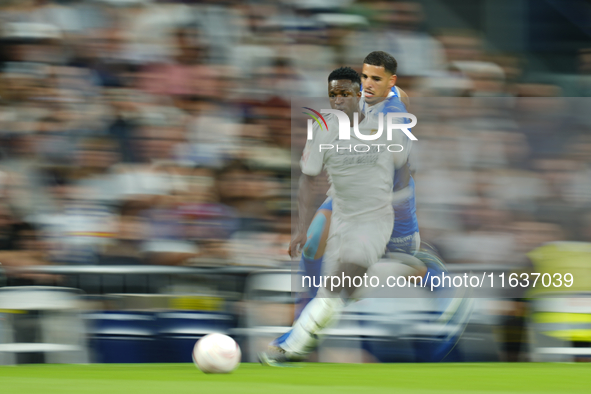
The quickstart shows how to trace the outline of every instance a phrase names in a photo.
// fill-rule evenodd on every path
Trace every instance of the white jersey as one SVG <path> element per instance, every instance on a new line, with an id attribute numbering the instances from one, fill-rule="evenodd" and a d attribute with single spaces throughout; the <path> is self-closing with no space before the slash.
<path id="1" fill-rule="evenodd" d="M 379 113 L 383 109 L 385 104 L 386 104 L 387 100 L 383 100 L 380 102 L 370 107 L 365 101 L 365 96 L 361 96 L 359 103 L 359 107 L 361 112 L 367 115 L 374 115 Z M 387 98 L 396 97 L 401 97 L 399 88 L 395 85 L 396 92 L 390 91 Z"/>
<path id="2" fill-rule="evenodd" d="M 344 218 L 355 218 L 372 219 L 386 214 L 392 210 L 392 190 L 395 169 L 401 167 L 408 159 L 408 139 L 401 130 L 394 130 L 392 140 L 388 141 L 384 120 L 384 129 L 380 137 L 373 141 L 365 141 L 357 138 L 351 128 L 351 140 L 339 140 L 338 122 L 335 116 L 325 116 L 328 124 L 328 132 L 315 125 L 313 139 L 307 142 L 301 162 L 301 167 L 304 174 L 311 176 L 319 175 L 324 165 L 328 173 L 331 186 L 328 195 L 333 198 L 333 211 L 339 213 Z M 375 134 L 378 129 L 378 117 L 366 117 L 359 124 L 359 132 L 365 135 Z"/>

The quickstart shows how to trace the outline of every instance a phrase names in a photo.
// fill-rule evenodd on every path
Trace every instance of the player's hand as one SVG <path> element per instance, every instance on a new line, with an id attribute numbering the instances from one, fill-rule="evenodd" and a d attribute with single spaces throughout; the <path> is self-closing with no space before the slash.
<path id="1" fill-rule="evenodd" d="M 294 236 L 291 241 L 289 246 L 288 253 L 292 258 L 297 257 L 305 244 L 307 240 L 306 233 L 305 233 L 298 231 Z"/>

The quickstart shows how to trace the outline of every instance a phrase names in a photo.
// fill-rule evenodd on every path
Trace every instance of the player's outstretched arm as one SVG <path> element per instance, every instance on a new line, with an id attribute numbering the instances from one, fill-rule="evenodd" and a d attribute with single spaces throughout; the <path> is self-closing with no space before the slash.
<path id="1" fill-rule="evenodd" d="M 298 221 L 295 233 L 289 246 L 288 252 L 291 257 L 295 257 L 303 247 L 307 240 L 306 233 L 314 214 L 314 210 L 312 206 L 313 192 L 313 188 L 315 177 L 304 174 L 302 174 L 299 181 L 298 202 Z"/>
<path id="2" fill-rule="evenodd" d="M 405 91 L 400 88 L 398 88 L 400 92 L 400 99 L 404 105 L 405 105 L 407 110 L 409 110 L 410 104 L 410 99 L 408 95 Z"/>

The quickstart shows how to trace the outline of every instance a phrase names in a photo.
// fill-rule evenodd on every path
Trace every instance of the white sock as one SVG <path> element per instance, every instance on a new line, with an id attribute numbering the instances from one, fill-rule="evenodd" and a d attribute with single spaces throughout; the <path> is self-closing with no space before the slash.
<path id="1" fill-rule="evenodd" d="M 305 308 L 302 312 L 299 319 L 295 322 L 291 333 L 281 346 L 291 357 L 301 357 L 311 352 L 317 343 L 320 331 L 332 324 L 340 315 L 341 311 L 344 306 L 344 302 L 340 297 L 324 298 L 316 297 Z"/>

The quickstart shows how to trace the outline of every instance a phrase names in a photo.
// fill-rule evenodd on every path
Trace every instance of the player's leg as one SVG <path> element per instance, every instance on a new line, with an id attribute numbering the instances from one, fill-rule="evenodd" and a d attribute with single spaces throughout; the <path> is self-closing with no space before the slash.
<path id="1" fill-rule="evenodd" d="M 434 317 L 433 324 L 440 329 L 440 333 L 437 337 L 438 341 L 433 341 L 430 350 L 428 361 L 434 362 L 443 361 L 448 354 L 452 351 L 457 344 L 467 325 L 471 316 L 473 305 L 473 300 L 469 298 L 469 293 L 463 288 L 458 289 L 448 286 L 442 285 L 442 275 L 451 276 L 445 265 L 444 261 L 434 248 L 426 243 L 422 242 L 420 248 L 414 253 L 414 257 L 418 258 L 424 263 L 427 269 L 424 279 L 429 290 L 432 282 L 436 286 L 432 295 L 434 303 Z M 433 280 L 438 277 L 440 280 Z"/>
<path id="2" fill-rule="evenodd" d="M 472 301 L 466 295 L 463 289 L 455 289 L 440 285 L 442 275 L 450 275 L 442 259 L 433 248 L 423 242 L 420 248 L 415 248 L 412 243 L 408 244 L 408 238 L 405 234 L 393 233 L 399 237 L 393 237 L 389 244 L 389 249 L 397 251 L 386 254 L 391 258 L 401 262 L 407 268 L 399 274 L 410 276 L 414 273 L 421 273 L 427 291 L 432 299 L 433 311 L 430 319 L 435 327 L 439 327 L 441 334 L 435 334 L 428 350 L 426 361 L 435 362 L 442 361 L 453 350 L 467 325 L 472 309 Z M 437 286 L 432 294 L 430 289 L 432 281 Z M 416 241 L 421 242 L 417 235 Z M 438 276 L 439 280 L 433 280 Z"/>
<path id="3" fill-rule="evenodd" d="M 411 221 L 403 219 L 396 222 L 388 247 L 387 257 L 398 261 L 403 264 L 405 268 L 399 271 L 400 275 L 406 276 L 410 280 L 418 276 L 422 277 L 422 283 L 426 290 L 431 292 L 432 287 L 435 294 L 431 294 L 434 298 L 436 318 L 440 320 L 450 319 L 457 310 L 460 303 L 459 299 L 461 295 L 444 285 L 443 277 L 450 275 L 442 259 L 432 247 L 425 243 L 421 243 L 418 227 L 413 225 Z"/>
<path id="4" fill-rule="evenodd" d="M 315 349 L 321 339 L 322 331 L 330 326 L 337 321 L 345 305 L 347 300 L 353 299 L 356 288 L 350 283 L 341 284 L 332 288 L 323 287 L 319 289 L 317 296 L 310 301 L 284 341 L 278 343 L 279 346 L 285 353 L 286 358 L 290 360 L 299 360 L 304 358 Z M 347 278 L 362 277 L 367 271 L 369 267 L 355 263 L 342 263 L 338 265 L 337 269 L 331 272 L 331 277 Z"/>
<path id="5" fill-rule="evenodd" d="M 432 251 L 420 247 L 421 244 L 420 235 L 417 228 L 410 227 L 410 235 L 408 230 L 402 230 L 395 225 L 391 238 L 388 244 L 388 250 L 387 257 L 394 259 L 405 265 L 406 269 L 403 274 L 409 278 L 412 277 L 420 276 L 425 286 L 430 288 L 433 280 L 437 290 L 442 289 L 442 276 L 449 273 L 442 259 Z M 434 277 L 440 279 L 434 281 Z"/>
<path id="6" fill-rule="evenodd" d="M 310 288 L 299 291 L 295 301 L 294 322 L 298 319 L 301 313 L 308 303 L 317 295 L 318 289 L 314 284 L 319 284 L 323 264 L 323 257 L 326 247 L 327 240 L 330 229 L 330 225 L 332 214 L 332 200 L 329 196 L 318 209 L 307 231 L 307 240 L 302 250 L 299 266 L 299 270 L 298 275 L 310 278 Z M 291 334 L 291 330 L 272 341 L 274 343 L 281 343 Z"/>
<path id="7" fill-rule="evenodd" d="M 329 196 L 325 201 L 318 209 L 308 229 L 307 236 L 307 241 L 303 248 L 299 266 L 300 275 L 311 277 L 310 284 L 320 283 L 318 279 L 322 271 L 322 265 L 323 257 L 329 232 L 332 213 L 332 200 Z M 296 306 L 295 319 L 297 319 L 303 309 L 311 299 L 315 297 L 319 288 L 312 286 L 307 291 L 301 292 L 296 301 Z"/>
<path id="8" fill-rule="evenodd" d="M 419 249 L 411 245 L 414 238 L 418 238 L 418 232 L 410 235 L 402 234 L 395 228 L 388 244 L 386 257 L 397 260 L 406 267 L 406 269 L 403 275 L 417 277 L 415 276 L 425 277 L 427 272 L 427 268 L 423 262 L 413 254 Z"/>
<path id="9" fill-rule="evenodd" d="M 272 342 L 266 353 L 258 354 L 262 364 L 273 365 L 280 364 L 285 361 L 296 361 L 303 358 L 313 350 L 319 339 L 317 333 L 331 323 L 333 316 L 337 315 L 343 303 L 339 296 L 334 296 L 324 285 L 315 290 L 315 296 L 306 304 L 293 325 L 292 329 Z M 335 221 L 331 216 L 331 224 L 322 263 L 322 270 L 320 274 L 326 276 L 338 262 L 341 238 L 339 220 Z"/>
<path id="10" fill-rule="evenodd" d="M 430 287 L 434 277 L 440 277 L 447 272 L 443 263 L 438 258 L 432 258 L 420 249 L 421 242 L 417 217 L 416 212 L 415 185 L 413 177 L 408 172 L 408 177 L 407 186 L 396 191 L 397 201 L 392 205 L 395 213 L 395 221 L 391 237 L 388 246 L 388 257 L 395 258 L 404 264 L 409 272 L 407 276 L 421 276 L 425 285 Z"/>
<path id="11" fill-rule="evenodd" d="M 428 292 L 434 284 L 434 293 L 428 295 L 433 299 L 433 323 L 441 327 L 441 334 L 438 341 L 434 341 L 431 347 L 430 361 L 441 361 L 453 349 L 466 326 L 472 311 L 472 302 L 466 295 L 463 289 L 456 289 L 442 285 L 444 275 L 450 275 L 443 260 L 432 246 L 421 242 L 420 238 L 414 198 L 414 182 L 411 177 L 409 185 L 411 192 L 408 198 L 395 205 L 396 219 L 391 238 L 388 244 L 388 252 L 387 256 L 401 262 L 405 268 L 400 274 L 409 277 L 420 276 Z"/>
<path id="12" fill-rule="evenodd" d="M 447 287 L 443 285 L 442 275 L 449 275 L 449 272 L 443 259 L 433 247 L 425 242 L 421 242 L 419 238 L 420 248 L 413 253 L 413 256 L 418 259 L 427 267 L 425 278 L 429 287 L 434 278 L 440 278 L 434 285 L 439 285 L 434 289 L 444 289 Z"/>
<path id="13" fill-rule="evenodd" d="M 271 365 L 270 360 L 280 361 L 301 359 L 310 353 L 318 343 L 320 333 L 338 318 L 346 300 L 355 297 L 354 291 L 357 290 L 353 279 L 357 276 L 362 277 L 371 265 L 378 261 L 385 249 L 392 227 L 392 217 L 386 217 L 376 221 L 361 223 L 342 223 L 334 218 L 328 241 L 325 259 L 325 271 L 331 282 L 320 288 L 317 296 L 306 306 L 298 320 L 294 324 L 289 334 L 277 340 L 271 347 L 270 353 L 262 355 L 261 361 Z M 337 283 L 333 282 L 332 278 L 339 278 Z"/>

